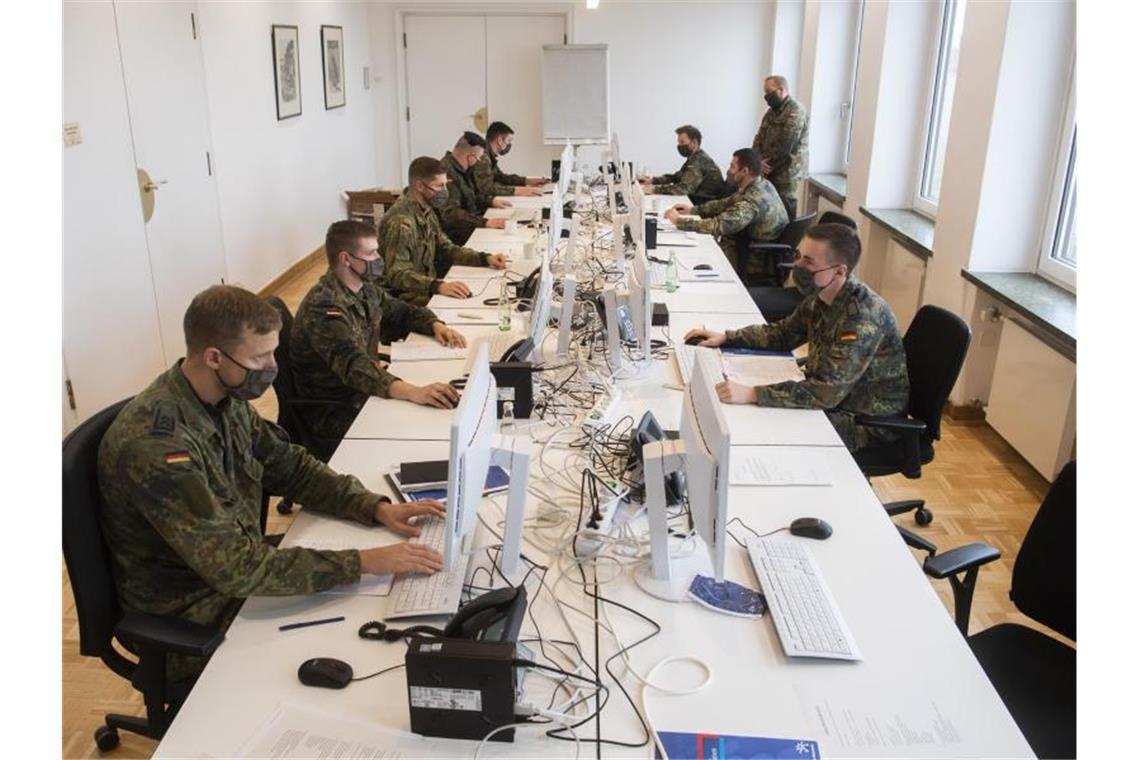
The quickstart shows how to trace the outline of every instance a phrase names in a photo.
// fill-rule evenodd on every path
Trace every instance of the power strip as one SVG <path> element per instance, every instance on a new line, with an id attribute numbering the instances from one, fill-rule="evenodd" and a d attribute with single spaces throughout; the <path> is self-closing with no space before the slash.
<path id="1" fill-rule="evenodd" d="M 619 510 L 621 502 L 621 497 L 615 497 L 599 506 L 600 519 L 591 526 L 592 512 L 584 512 L 582 518 L 583 522 L 579 526 L 579 534 L 574 544 L 575 554 L 578 559 L 592 556 L 598 553 L 605 545 L 605 538 L 609 536 L 612 529 L 614 517 Z"/>
<path id="2" fill-rule="evenodd" d="M 620 400 L 620 394 L 616 389 L 612 389 L 598 398 L 593 407 L 585 416 L 581 423 L 583 427 L 591 429 L 611 424 L 613 415 Z"/>

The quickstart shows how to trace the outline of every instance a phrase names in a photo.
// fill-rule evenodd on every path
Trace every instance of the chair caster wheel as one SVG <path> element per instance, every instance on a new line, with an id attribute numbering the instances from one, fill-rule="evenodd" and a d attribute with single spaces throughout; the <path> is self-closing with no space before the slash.
<path id="1" fill-rule="evenodd" d="M 291 501 L 282 499 L 284 500 L 279 501 L 276 507 L 279 514 L 284 515 L 291 514 L 293 506 Z"/>
<path id="2" fill-rule="evenodd" d="M 118 747 L 120 742 L 119 732 L 116 730 L 105 725 L 98 728 L 94 733 L 95 741 L 100 752 L 108 752 Z"/>
<path id="3" fill-rule="evenodd" d="M 916 523 L 920 526 L 928 526 L 933 520 L 933 514 L 925 508 L 921 508 L 915 511 L 915 517 Z"/>

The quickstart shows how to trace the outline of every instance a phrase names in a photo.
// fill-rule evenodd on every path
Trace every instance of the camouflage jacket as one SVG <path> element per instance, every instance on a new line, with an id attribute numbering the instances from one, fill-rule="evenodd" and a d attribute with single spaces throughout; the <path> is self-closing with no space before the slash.
<path id="1" fill-rule="evenodd" d="M 771 169 L 767 177 L 780 192 L 796 188 L 806 175 L 808 166 L 808 115 L 801 105 L 789 95 L 777 109 L 769 109 L 764 115 L 752 146 L 770 165 Z"/>
<path id="2" fill-rule="evenodd" d="M 98 479 L 104 502 L 101 518 L 119 598 L 125 608 L 154 614 L 171 615 L 224 630 L 244 597 L 259 595 L 289 595 L 309 593 L 360 580 L 360 554 L 355 550 L 276 549 L 265 541 L 260 526 L 262 491 L 290 496 L 308 508 L 371 524 L 379 496 L 368 491 L 355 477 L 338 475 L 289 440 L 280 428 L 260 417 L 248 402 L 228 399 L 210 408 L 199 399 L 181 371 L 181 361 L 159 377 L 122 410 L 102 440 L 98 458 Z"/>
<path id="3" fill-rule="evenodd" d="M 909 397 L 909 386 L 904 348 L 893 313 L 885 300 L 852 275 L 829 306 L 817 297 L 806 297 L 791 315 L 777 323 L 727 331 L 726 345 L 789 351 L 806 342 L 811 352 L 804 368 L 805 380 L 797 382 L 788 381 L 757 388 L 758 404 L 765 406 L 838 410 L 851 414 L 884 415 L 900 414 L 906 410 Z"/>
<path id="4" fill-rule="evenodd" d="M 477 188 L 473 169 L 469 172 L 464 172 L 449 150 L 441 160 L 446 170 L 448 178 L 448 202 L 439 212 L 442 229 L 453 243 L 461 245 L 467 241 L 474 229 L 485 227 L 487 220 L 482 216 L 493 200 L 493 194 L 480 192 Z"/>
<path id="5" fill-rule="evenodd" d="M 656 176 L 651 178 L 654 193 L 669 195 L 689 195 L 696 203 L 723 197 L 725 191 L 725 184 L 723 174 L 715 162 L 702 148 L 687 158 L 679 171 L 672 174 Z"/>
<path id="6" fill-rule="evenodd" d="M 385 258 L 385 284 L 392 293 L 401 299 L 423 307 L 438 289 L 439 281 L 437 272 L 456 264 L 478 266 L 486 264 L 487 255 L 452 243 L 441 230 L 439 217 L 432 209 L 422 206 L 408 190 L 381 218 L 378 230 L 379 250 Z"/>
<path id="7" fill-rule="evenodd" d="M 679 218 L 676 225 L 679 230 L 693 231 L 722 236 L 734 236 L 747 228 L 751 239 L 758 241 L 770 241 L 776 239 L 788 222 L 787 214 L 783 203 L 771 183 L 760 176 L 728 197 L 707 202 L 695 207 L 694 211 L 701 219 Z"/>
<path id="8" fill-rule="evenodd" d="M 388 397 L 389 386 L 398 378 L 381 365 L 377 355 L 382 326 L 431 335 L 433 324 L 440 320 L 429 310 L 398 299 L 373 282 L 364 282 L 359 292 L 355 294 L 341 282 L 332 271 L 327 271 L 308 292 L 298 309 L 292 329 L 289 348 L 297 390 L 302 397 L 343 401 L 359 408 L 369 396 Z M 339 439 L 348 427 L 341 422 L 345 416 L 334 407 L 318 408 L 306 416 L 317 435 Z M 338 418 L 335 422 L 326 418 L 331 415 Z M 351 424 L 354 413 L 346 421 Z"/>
<path id="9" fill-rule="evenodd" d="M 482 157 L 471 170 L 477 194 L 484 196 L 505 196 L 514 195 L 516 186 L 526 186 L 526 177 L 518 175 L 504 173 L 499 170 L 498 163 L 498 157 L 488 148 Z"/>

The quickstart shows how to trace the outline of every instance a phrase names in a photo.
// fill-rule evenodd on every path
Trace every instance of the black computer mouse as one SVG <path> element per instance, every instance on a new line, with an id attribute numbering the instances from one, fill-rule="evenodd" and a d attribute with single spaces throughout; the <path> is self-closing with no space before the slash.
<path id="1" fill-rule="evenodd" d="M 712 266 L 708 264 L 698 264 L 693 266 L 693 269 L 698 271 L 711 270 Z"/>
<path id="2" fill-rule="evenodd" d="M 685 345 L 693 346 L 698 345 L 703 342 L 706 338 L 699 336 L 695 336 L 689 338 L 685 340 Z"/>
<path id="3" fill-rule="evenodd" d="M 465 388 L 467 382 L 467 378 L 465 377 L 463 378 L 459 378 L 453 379 L 449 381 L 449 385 L 457 390 Z"/>
<path id="4" fill-rule="evenodd" d="M 822 519 L 810 517 L 804 517 L 793 520 L 789 528 L 791 535 L 810 538 L 820 540 L 826 539 L 831 536 L 833 531 L 830 525 Z"/>
<path id="5" fill-rule="evenodd" d="M 307 660 L 301 664 L 298 670 L 298 677 L 303 685 L 335 689 L 341 689 L 345 687 L 353 680 L 353 669 L 349 664 L 334 658 L 320 657 Z"/>

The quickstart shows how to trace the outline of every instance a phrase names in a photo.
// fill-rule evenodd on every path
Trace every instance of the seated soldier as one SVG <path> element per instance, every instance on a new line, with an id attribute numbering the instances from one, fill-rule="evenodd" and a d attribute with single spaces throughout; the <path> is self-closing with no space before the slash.
<path id="1" fill-rule="evenodd" d="M 812 292 L 789 317 L 779 322 L 720 333 L 701 328 L 689 331 L 684 339 L 703 338 L 701 345 L 716 347 L 721 345 L 789 351 L 807 342 L 810 351 L 802 381 L 787 381 L 756 388 L 725 380 L 717 385 L 717 393 L 724 403 L 754 403 L 765 406 L 824 410 L 847 447 L 853 452 L 868 445 L 888 443 L 898 438 L 895 432 L 855 424 L 857 415 L 890 416 L 905 413 L 910 395 L 904 346 L 889 304 L 852 274 L 862 252 L 857 234 L 843 224 L 820 224 L 809 229 L 800 245 L 800 254 L 792 273 L 799 287 Z"/>
<path id="2" fill-rule="evenodd" d="M 542 196 L 541 186 L 549 182 L 547 177 L 529 177 L 504 173 L 499 169 L 498 158 L 507 155 L 512 148 L 514 131 L 502 121 L 495 121 L 488 126 L 485 138 L 486 151 L 483 157 L 477 162 L 472 170 L 477 193 L 482 196 Z"/>
<path id="3" fill-rule="evenodd" d="M 646 194 L 679 195 L 687 195 L 693 203 L 698 204 L 724 197 L 726 188 L 723 176 L 714 160 L 701 149 L 702 134 L 698 129 L 690 125 L 682 125 L 675 130 L 677 137 L 677 152 L 686 159 L 680 170 L 676 173 L 652 177 L 643 176 L 638 178 Z"/>
<path id="4" fill-rule="evenodd" d="M 407 542 L 361 550 L 278 549 L 266 541 L 260 526 L 263 491 L 292 498 L 308 508 L 371 525 L 383 525 L 403 537 L 421 533 L 409 520 L 420 515 L 444 516 L 444 507 L 436 501 L 399 505 L 366 489 L 355 477 L 338 475 L 299 446 L 291 444 L 282 429 L 259 416 L 249 402 L 269 388 L 276 373 L 274 354 L 281 324 L 278 312 L 261 298 L 236 286 L 216 285 L 195 296 L 186 312 L 184 326 L 187 354 L 124 407 L 104 436 L 98 454 L 98 479 L 104 502 L 101 518 L 119 599 L 126 610 L 176 617 L 225 631 L 246 597 L 307 594 L 359 581 L 362 574 L 433 573 L 442 567 L 442 556 L 431 548 Z M 176 681 L 196 675 L 205 664 L 204 659 L 171 655 L 167 661 L 167 678 Z"/>
<path id="5" fill-rule="evenodd" d="M 506 219 L 488 219 L 482 215 L 489 208 L 509 208 L 513 204 L 501 198 L 494 198 L 492 194 L 480 192 L 476 186 L 474 168 L 484 157 L 486 143 L 480 135 L 467 130 L 458 140 L 452 150 L 446 152 L 441 161 L 447 175 L 448 196 L 445 203 L 438 211 L 442 228 L 450 240 L 457 245 L 465 244 L 475 229 L 484 227 L 500 229 L 504 228 Z"/>
<path id="6" fill-rule="evenodd" d="M 718 236 L 718 241 L 727 258 L 736 266 L 738 256 L 749 254 L 735 250 L 737 241 L 769 242 L 776 239 L 788 222 L 785 208 L 773 185 L 760 175 L 760 159 L 758 154 L 749 147 L 734 151 L 728 173 L 729 183 L 738 188 L 732 195 L 696 206 L 678 204 L 665 212 L 665 218 L 676 225 L 679 230 L 702 232 Z M 753 257 L 749 257 L 749 274 L 755 268 L 771 267 L 774 276 L 774 263 L 758 261 L 752 266 Z M 696 214 L 701 219 L 681 218 L 681 214 Z"/>
<path id="7" fill-rule="evenodd" d="M 378 230 L 381 254 L 385 261 L 384 284 L 393 294 L 410 303 L 425 306 L 434 293 L 457 298 L 469 298 L 472 294 L 469 286 L 463 281 L 442 279 L 452 265 L 488 266 L 504 270 L 508 261 L 502 253 L 489 254 L 454 244 L 443 233 L 435 210 L 446 205 L 449 194 L 446 169 L 439 160 L 427 156 L 414 159 L 409 168 L 409 184 L 403 195 L 382 217 Z"/>
<path id="8" fill-rule="evenodd" d="M 368 397 L 396 398 L 443 408 L 453 407 L 458 399 L 455 389 L 445 382 L 417 386 L 392 375 L 377 357 L 382 334 L 403 337 L 412 332 L 433 336 L 443 345 L 465 346 L 465 338 L 426 308 L 407 303 L 387 293 L 382 286 L 384 259 L 379 255 L 376 233 L 369 225 L 356 221 L 344 220 L 333 223 L 327 230 L 325 248 L 330 268 L 305 296 L 295 316 L 289 349 L 298 392 L 304 398 L 344 401 L 345 406 L 298 406 L 296 410 L 322 444 L 320 453 L 332 453 Z"/>

